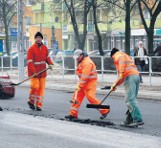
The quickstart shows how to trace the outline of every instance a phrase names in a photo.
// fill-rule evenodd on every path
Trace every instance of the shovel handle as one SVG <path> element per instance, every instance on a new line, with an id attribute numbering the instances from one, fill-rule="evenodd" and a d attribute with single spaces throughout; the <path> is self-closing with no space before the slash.
<path id="1" fill-rule="evenodd" d="M 43 70 L 38 72 L 39 73 L 34 74 L 27 78 L 18 83 L 12 83 L 9 85 L 16 86 L 22 84 L 24 82 L 25 82 L 30 79 L 34 77 L 34 76 L 42 73 L 51 68 L 48 68 L 50 67 L 47 68 Z"/>
<path id="2" fill-rule="evenodd" d="M 49 69 L 49 67 L 45 69 L 41 71 L 40 71 L 37 73 L 32 75 L 26 79 L 20 82 L 20 84 L 32 78 L 36 75 L 38 75 L 44 72 Z"/>

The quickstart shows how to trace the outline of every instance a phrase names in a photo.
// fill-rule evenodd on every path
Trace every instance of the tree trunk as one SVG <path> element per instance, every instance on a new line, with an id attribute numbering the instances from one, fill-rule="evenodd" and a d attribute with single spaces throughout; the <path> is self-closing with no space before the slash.
<path id="1" fill-rule="evenodd" d="M 126 11 L 125 24 L 125 51 L 129 56 L 130 54 L 130 39 L 131 35 L 130 20 L 130 0 L 126 0 L 125 7 L 126 7 Z"/>
<path id="2" fill-rule="evenodd" d="M 10 55 L 9 42 L 8 32 L 8 28 L 9 26 L 7 22 L 6 9 L 6 5 L 4 5 L 2 9 L 3 13 L 2 12 L 3 16 L 3 21 L 5 29 L 5 34 L 6 36 L 5 43 L 7 55 Z"/>
<path id="3" fill-rule="evenodd" d="M 139 0 L 137 1 L 140 14 L 141 19 L 147 34 L 148 44 L 148 51 L 150 56 L 154 55 L 153 46 L 153 45 L 154 29 L 156 20 L 158 15 L 160 14 L 161 10 L 161 1 L 158 2 L 160 3 L 154 3 L 159 5 L 155 5 L 156 9 L 154 11 L 152 8 L 148 7 L 144 1 L 140 0 Z M 143 10 L 142 12 L 141 2 L 148 8 L 147 10 L 149 11 L 150 17 L 150 26 L 149 28 L 144 17 Z"/>
<path id="4" fill-rule="evenodd" d="M 87 15 L 88 17 L 87 8 L 87 3 L 85 0 L 84 7 L 84 15 L 83 13 L 84 17 L 83 24 L 84 24 L 83 27 L 83 37 L 81 41 L 81 44 L 79 45 L 81 49 L 84 49 L 85 44 L 86 40 L 87 32 Z"/>
<path id="5" fill-rule="evenodd" d="M 95 3 L 97 2 L 93 3 L 93 15 L 94 21 L 93 19 L 94 23 L 96 32 L 98 41 L 98 47 L 100 54 L 100 55 L 104 55 L 104 53 L 102 47 L 102 37 L 100 31 L 98 27 L 97 20 L 97 14 L 96 16 L 97 12 L 97 8 L 96 10 L 97 6 L 97 3 Z"/>
<path id="6" fill-rule="evenodd" d="M 68 9 L 70 14 L 73 27 L 74 33 L 74 40 L 77 41 L 77 45 L 76 49 L 78 47 L 80 49 L 84 50 L 85 42 L 86 42 L 87 30 L 87 19 L 88 13 L 92 5 L 92 1 L 93 2 L 92 0 L 90 3 L 88 1 L 84 1 L 83 10 L 84 11 L 83 14 L 83 36 L 84 37 L 80 38 L 79 30 L 78 26 L 75 12 L 75 8 L 78 8 L 74 6 L 76 5 L 75 4 L 73 0 L 70 1 L 70 5 L 68 5 L 67 0 L 64 0 L 65 3 Z"/>
<path id="7" fill-rule="evenodd" d="M 153 42 L 154 32 L 154 28 L 149 28 L 147 32 L 148 46 L 148 55 L 152 56 L 153 54 L 154 56 L 153 46 Z"/>
<path id="8" fill-rule="evenodd" d="M 7 55 L 10 55 L 9 42 L 8 29 L 9 28 L 5 26 L 5 33 L 6 37 L 5 42 Z"/>

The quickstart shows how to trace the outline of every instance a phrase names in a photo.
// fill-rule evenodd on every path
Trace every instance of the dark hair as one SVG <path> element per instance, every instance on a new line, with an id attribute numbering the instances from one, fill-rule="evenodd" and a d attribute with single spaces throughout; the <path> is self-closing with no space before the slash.
<path id="1" fill-rule="evenodd" d="M 43 36 L 41 32 L 37 32 L 34 37 L 35 40 L 36 38 L 36 37 L 40 36 L 43 40 Z"/>
<path id="2" fill-rule="evenodd" d="M 120 50 L 116 48 L 113 48 L 110 54 L 111 57 L 117 52 Z"/>

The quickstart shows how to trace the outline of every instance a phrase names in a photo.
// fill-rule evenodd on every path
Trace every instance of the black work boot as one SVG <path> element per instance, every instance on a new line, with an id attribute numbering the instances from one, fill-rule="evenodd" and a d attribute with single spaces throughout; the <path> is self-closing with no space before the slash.
<path id="1" fill-rule="evenodd" d="M 2 107 L 0 107 L 0 111 L 3 111 Z"/>
<path id="2" fill-rule="evenodd" d="M 73 119 L 77 119 L 77 117 L 71 115 L 67 115 L 66 117 L 65 115 L 65 118 L 70 120 Z"/>
<path id="3" fill-rule="evenodd" d="M 36 107 L 37 112 L 38 111 L 42 111 L 43 110 L 39 107 Z"/>
<path id="4" fill-rule="evenodd" d="M 28 101 L 28 106 L 29 104 L 30 109 L 35 110 L 35 108 L 34 104 L 33 104 Z"/>
<path id="5" fill-rule="evenodd" d="M 107 118 L 106 117 L 110 111 L 110 109 L 106 114 L 102 114 L 100 118 L 101 119 Z"/>
<path id="6" fill-rule="evenodd" d="M 127 116 L 125 122 L 124 120 L 124 124 L 129 124 L 133 123 L 133 119 L 130 112 L 129 111 L 128 109 L 126 113 Z"/>

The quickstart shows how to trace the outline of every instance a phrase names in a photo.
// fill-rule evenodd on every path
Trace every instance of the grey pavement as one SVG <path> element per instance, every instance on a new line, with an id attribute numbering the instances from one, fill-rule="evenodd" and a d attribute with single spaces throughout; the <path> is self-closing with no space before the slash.
<path id="1" fill-rule="evenodd" d="M 59 73 L 53 73 L 49 71 L 48 74 L 47 78 L 46 89 L 62 90 L 69 91 L 73 92 L 75 87 L 76 87 L 77 83 L 78 80 L 76 75 L 71 74 L 67 74 L 63 75 Z M 139 94 L 138 95 L 138 99 L 146 99 L 157 100 L 161 100 L 161 76 L 152 76 L 150 80 L 150 77 L 147 75 L 143 75 L 143 83 L 140 84 Z M 103 75 L 99 74 L 98 75 L 98 79 L 97 94 L 102 94 L 106 95 L 109 91 L 110 90 L 101 90 L 101 88 L 106 86 L 110 86 L 114 83 L 117 78 L 117 75 L 115 74 L 108 73 Z M 124 86 L 122 85 L 117 87 L 116 91 L 111 93 L 110 95 L 113 96 L 124 96 Z M 11 78 L 14 83 L 18 83 L 18 81 L 15 75 L 13 75 L 15 74 L 11 75 Z M 29 81 L 25 82 L 26 83 L 21 84 L 21 86 L 29 86 Z"/>
<path id="2" fill-rule="evenodd" d="M 0 116 L 2 120 L 0 120 L 1 129 L 0 131 L 0 135 L 2 135 L 0 139 L 0 147 L 3 148 L 43 148 L 65 148 L 63 147 L 70 148 L 126 148 L 161 148 L 161 138 L 159 137 L 142 134 L 117 129 L 107 128 L 96 126 L 91 126 L 87 124 L 78 124 L 73 122 L 61 121 L 59 120 L 46 118 L 38 116 L 33 116 L 25 114 L 20 114 L 20 113 L 5 111 L 7 112 L 0 112 Z"/>

